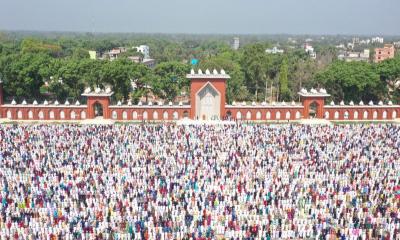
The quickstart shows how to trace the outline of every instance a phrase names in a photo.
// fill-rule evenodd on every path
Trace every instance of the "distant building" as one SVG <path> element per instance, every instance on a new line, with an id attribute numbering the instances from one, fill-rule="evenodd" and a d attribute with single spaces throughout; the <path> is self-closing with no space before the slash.
<path id="1" fill-rule="evenodd" d="M 150 59 L 150 50 L 149 46 L 145 45 L 141 45 L 137 47 L 133 47 L 136 48 L 137 52 L 139 52 L 143 54 L 145 60 L 146 59 Z"/>
<path id="2" fill-rule="evenodd" d="M 126 48 L 122 47 L 118 47 L 120 48 L 115 48 L 107 52 L 103 55 L 103 59 L 106 59 L 107 58 L 112 61 L 118 59 L 118 55 L 127 51 Z"/>
<path id="3" fill-rule="evenodd" d="M 394 45 L 390 44 L 385 44 L 383 48 L 375 48 L 375 51 L 374 62 L 380 62 L 385 60 L 388 59 L 394 58 L 395 52 L 395 50 Z"/>
<path id="4" fill-rule="evenodd" d="M 384 42 L 384 38 L 382 37 L 375 37 L 371 39 L 371 42 L 374 43 L 379 43 L 383 44 Z"/>
<path id="5" fill-rule="evenodd" d="M 400 41 L 395 42 L 393 43 L 396 48 L 400 48 Z"/>
<path id="6" fill-rule="evenodd" d="M 284 50 L 282 49 L 278 49 L 276 46 L 271 49 L 266 49 L 265 52 L 269 54 L 280 54 L 284 53 Z"/>
<path id="7" fill-rule="evenodd" d="M 339 60 L 343 60 L 347 62 L 358 61 L 369 61 L 370 55 L 370 50 L 365 48 L 363 52 L 344 52 L 340 54 L 339 54 L 338 58 Z"/>
<path id="8" fill-rule="evenodd" d="M 315 59 L 316 59 L 316 52 L 315 52 L 313 47 L 310 44 L 306 43 L 305 42 L 304 47 L 305 52 L 309 54 L 310 58 Z"/>
<path id="9" fill-rule="evenodd" d="M 233 37 L 233 42 L 232 47 L 234 50 L 238 50 L 240 46 L 240 41 L 239 37 L 235 37 L 234 39 Z"/>
<path id="10" fill-rule="evenodd" d="M 90 59 L 94 59 L 94 60 L 99 58 L 100 57 L 99 53 L 93 50 L 89 50 L 91 51 L 88 51 L 90 58 Z"/>
<path id="11" fill-rule="evenodd" d="M 139 56 L 131 56 L 127 58 L 136 63 L 141 63 L 145 65 L 150 68 L 151 68 L 155 67 L 156 63 L 157 62 L 153 59 L 144 59 L 143 57 Z"/>

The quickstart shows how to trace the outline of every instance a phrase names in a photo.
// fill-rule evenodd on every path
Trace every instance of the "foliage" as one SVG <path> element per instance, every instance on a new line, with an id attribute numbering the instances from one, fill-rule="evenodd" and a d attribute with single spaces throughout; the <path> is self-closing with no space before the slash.
<path id="1" fill-rule="evenodd" d="M 288 61 L 284 60 L 283 61 L 280 68 L 279 78 L 279 82 L 280 100 L 284 100 L 286 101 L 290 100 L 290 92 L 288 86 L 288 69 L 287 62 Z"/>
<path id="2" fill-rule="evenodd" d="M 329 89 L 330 93 L 335 101 L 339 101 L 343 100 L 348 101 L 354 100 L 355 101 L 361 101 L 359 100 L 367 101 L 371 100 L 376 101 L 385 97 L 385 85 L 381 83 L 380 77 L 374 70 L 373 66 L 365 62 L 352 62 L 336 61 L 327 68 L 327 69 L 321 72 L 316 75 L 316 81 L 326 88 Z"/>

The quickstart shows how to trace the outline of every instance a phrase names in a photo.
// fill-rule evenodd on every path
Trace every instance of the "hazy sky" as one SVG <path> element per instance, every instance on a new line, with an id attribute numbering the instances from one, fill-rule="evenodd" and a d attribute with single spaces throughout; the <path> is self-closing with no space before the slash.
<path id="1" fill-rule="evenodd" d="M 201 33 L 257 33 L 275 34 L 279 33 L 300 34 L 373 34 L 400 35 L 400 0 L 140 0 L 0 0 L 0 30 L 33 30 L 56 31 L 113 32 Z"/>

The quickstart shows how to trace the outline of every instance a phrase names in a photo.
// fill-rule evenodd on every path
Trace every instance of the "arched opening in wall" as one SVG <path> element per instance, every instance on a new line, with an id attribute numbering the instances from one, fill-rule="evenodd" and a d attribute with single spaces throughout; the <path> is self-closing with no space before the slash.
<path id="1" fill-rule="evenodd" d="M 114 120 L 118 118 L 118 116 L 117 111 L 112 111 L 112 119 L 114 119 Z"/>
<path id="2" fill-rule="evenodd" d="M 125 111 L 124 110 L 122 114 L 123 120 L 127 120 L 128 117 L 128 113 Z"/>
<path id="3" fill-rule="evenodd" d="M 325 119 L 329 119 L 330 115 L 329 111 L 326 111 L 324 115 Z"/>
<path id="4" fill-rule="evenodd" d="M 138 113 L 135 111 L 133 111 L 132 114 L 132 119 L 136 120 L 138 117 Z"/>
<path id="5" fill-rule="evenodd" d="M 50 119 L 54 119 L 55 117 L 54 111 L 50 111 L 49 113 L 49 117 Z"/>
<path id="6" fill-rule="evenodd" d="M 334 115 L 334 119 L 339 119 L 339 112 L 337 111 L 335 111 Z"/>
<path id="7" fill-rule="evenodd" d="M 179 115 L 177 111 L 174 111 L 173 114 L 173 118 L 174 120 L 178 120 L 179 119 Z"/>
<path id="8" fill-rule="evenodd" d="M 246 114 L 246 118 L 247 120 L 251 120 L 252 115 L 250 111 L 249 110 Z"/>
<path id="9" fill-rule="evenodd" d="M 364 119 L 367 119 L 368 117 L 368 111 L 364 111 L 363 116 Z"/>
<path id="10" fill-rule="evenodd" d="M 261 112 L 259 111 L 257 111 L 256 115 L 256 119 L 259 120 L 261 120 Z"/>
<path id="11" fill-rule="evenodd" d="M 12 114 L 10 110 L 8 110 L 6 114 L 8 119 L 12 119 Z"/>
<path id="12" fill-rule="evenodd" d="M 86 113 L 87 112 L 83 111 L 81 113 L 81 119 L 86 119 Z"/>
<path id="13" fill-rule="evenodd" d="M 94 117 L 97 118 L 102 118 L 104 116 L 103 113 L 103 108 L 102 104 L 98 103 L 100 102 L 95 102 L 93 106 L 94 110 Z"/>
<path id="14" fill-rule="evenodd" d="M 287 111 L 286 114 L 285 118 L 287 119 L 285 120 L 290 120 L 291 116 L 291 115 L 290 111 Z"/>
<path id="15" fill-rule="evenodd" d="M 344 115 L 344 119 L 349 119 L 349 112 L 347 111 L 345 111 Z"/>
<path id="16" fill-rule="evenodd" d="M 373 113 L 373 119 L 377 119 L 378 115 L 378 113 L 379 112 L 375 111 Z"/>
<path id="17" fill-rule="evenodd" d="M 392 119 L 396 119 L 397 117 L 397 113 L 395 109 L 392 113 Z"/>
<path id="18" fill-rule="evenodd" d="M 276 119 L 279 120 L 281 118 L 281 114 L 279 110 L 277 113 L 276 111 Z"/>
<path id="19" fill-rule="evenodd" d="M 158 118 L 158 113 L 159 112 L 155 111 L 153 113 L 153 120 L 157 120 Z"/>
<path id="20" fill-rule="evenodd" d="M 189 116 L 188 111 L 185 110 L 183 113 L 183 118 L 187 119 Z"/>
<path id="21" fill-rule="evenodd" d="M 232 113 L 229 109 L 226 114 L 227 120 L 231 120 L 232 118 Z"/>
<path id="22" fill-rule="evenodd" d="M 75 111 L 72 111 L 70 115 L 71 117 L 71 119 L 75 119 L 76 118 L 76 114 Z"/>
<path id="23" fill-rule="evenodd" d="M 166 120 L 168 120 L 168 112 L 166 111 L 164 111 L 163 115 L 163 119 Z"/>
<path id="24" fill-rule="evenodd" d="M 241 112 L 239 110 L 236 114 L 236 118 L 237 120 L 241 120 L 242 116 Z"/>
<path id="25" fill-rule="evenodd" d="M 301 114 L 300 111 L 297 111 L 295 117 L 296 119 L 300 119 L 301 118 Z"/>
<path id="26" fill-rule="evenodd" d="M 359 114 L 358 111 L 354 111 L 353 119 L 354 117 L 354 119 L 358 119 Z"/>
<path id="27" fill-rule="evenodd" d="M 38 114 L 39 119 L 44 119 L 44 115 L 43 111 L 40 111 Z"/>
<path id="28" fill-rule="evenodd" d="M 382 119 L 387 119 L 387 111 L 385 111 L 387 110 L 383 111 L 382 115 Z"/>
<path id="29" fill-rule="evenodd" d="M 269 120 L 271 119 L 271 112 L 269 111 L 267 111 L 266 115 L 266 119 Z"/>
<path id="30" fill-rule="evenodd" d="M 22 119 L 23 117 L 22 111 L 20 109 L 17 114 L 18 119 Z"/>
<path id="31" fill-rule="evenodd" d="M 66 112 L 62 111 L 60 113 L 60 119 L 65 119 L 65 113 Z"/>
<path id="32" fill-rule="evenodd" d="M 319 114 L 319 104 L 315 101 L 313 101 L 309 106 L 309 114 L 308 112 L 309 118 L 316 118 Z"/>
<path id="33" fill-rule="evenodd" d="M 143 113 L 143 120 L 147 120 L 148 118 L 148 113 L 149 112 L 145 111 Z"/>
<path id="34" fill-rule="evenodd" d="M 28 117 L 29 119 L 33 119 L 33 112 L 30 110 L 28 113 Z"/>

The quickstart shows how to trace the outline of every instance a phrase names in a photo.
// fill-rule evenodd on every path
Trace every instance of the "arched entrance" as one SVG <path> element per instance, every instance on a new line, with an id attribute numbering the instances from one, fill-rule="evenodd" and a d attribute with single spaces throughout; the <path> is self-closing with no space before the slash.
<path id="1" fill-rule="evenodd" d="M 215 120 L 220 118 L 220 112 L 221 96 L 220 94 L 214 86 L 209 83 L 205 84 L 202 89 L 200 89 L 196 95 L 196 116 L 203 120 Z"/>
<path id="2" fill-rule="evenodd" d="M 320 107 L 319 109 L 319 104 L 315 101 L 313 101 L 309 106 L 309 110 L 308 115 L 310 119 L 316 118 L 320 115 L 319 111 Z"/>
<path id="3" fill-rule="evenodd" d="M 94 117 L 97 118 L 102 118 L 104 117 L 103 108 L 102 104 L 98 103 L 100 102 L 95 102 L 93 106 L 94 112 Z"/>

